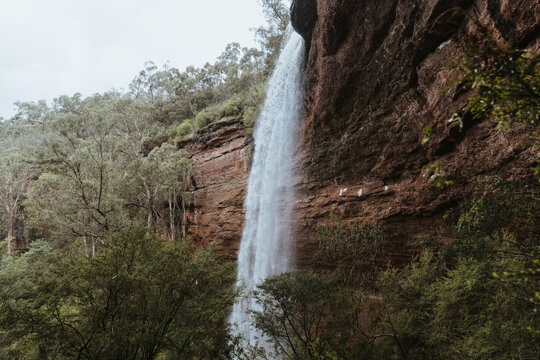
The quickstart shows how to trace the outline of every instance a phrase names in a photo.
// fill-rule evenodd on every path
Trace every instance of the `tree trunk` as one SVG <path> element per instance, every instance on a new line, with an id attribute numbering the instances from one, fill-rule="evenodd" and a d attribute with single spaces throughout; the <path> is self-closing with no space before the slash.
<path id="1" fill-rule="evenodd" d="M 8 215 L 8 221 L 7 242 L 7 248 L 8 256 L 12 256 L 12 248 L 14 237 L 16 230 L 16 225 L 17 211 L 16 204 L 13 208 L 12 206 L 10 213 Z"/>
<path id="2" fill-rule="evenodd" d="M 182 195 L 182 213 L 183 211 L 182 218 L 182 235 L 184 239 L 186 236 L 186 225 L 187 221 L 186 212 L 186 207 L 185 202 L 184 195 Z"/>
<path id="3" fill-rule="evenodd" d="M 152 213 L 153 201 L 153 197 L 151 193 L 150 189 L 148 186 L 144 186 L 146 187 L 147 199 L 147 226 L 149 230 L 152 228 L 152 218 L 153 214 Z"/>
<path id="4" fill-rule="evenodd" d="M 174 214 L 173 207 L 171 198 L 170 195 L 168 200 L 169 208 L 169 217 L 171 234 L 170 239 L 172 241 L 174 241 L 175 237 L 175 233 Z"/>
<path id="5" fill-rule="evenodd" d="M 87 237 L 83 236 L 83 242 L 85 255 L 88 259 L 89 254 L 88 256 L 88 248 L 86 238 Z"/>
<path id="6" fill-rule="evenodd" d="M 9 222 L 8 226 L 7 239 L 7 250 L 8 256 L 11 256 L 12 252 L 12 248 L 13 232 L 13 228 L 11 218 L 7 221 Z"/>

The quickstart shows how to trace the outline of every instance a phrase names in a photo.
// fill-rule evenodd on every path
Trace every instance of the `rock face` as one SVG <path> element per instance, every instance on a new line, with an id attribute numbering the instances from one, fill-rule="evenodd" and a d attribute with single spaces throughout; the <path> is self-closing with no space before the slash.
<path id="1" fill-rule="evenodd" d="M 447 67 L 461 52 L 460 43 L 476 20 L 494 30 L 496 35 L 517 46 L 526 46 L 538 49 L 538 34 L 540 19 L 540 5 L 539 1 L 457 0 L 387 0 L 373 1 L 351 0 L 319 0 L 317 4 L 318 20 L 314 27 L 306 72 L 304 143 L 300 150 L 303 157 L 303 176 L 298 180 L 297 221 L 297 253 L 300 266 L 307 264 L 317 245 L 314 225 L 334 213 L 339 217 L 353 221 L 379 223 L 385 228 L 387 237 L 385 261 L 390 260 L 397 264 L 405 263 L 415 251 L 418 240 L 431 234 L 442 220 L 443 212 L 467 197 L 476 184 L 496 175 L 508 178 L 526 178 L 535 155 L 532 150 L 520 147 L 525 131 L 519 125 L 506 132 L 498 131 L 493 123 L 475 123 L 467 117 L 463 132 L 448 128 L 445 121 L 466 104 L 467 96 L 454 87 L 445 92 L 444 87 L 458 75 Z M 443 164 L 447 177 L 455 181 L 455 185 L 440 191 L 420 175 L 422 166 L 437 161 Z M 422 128 L 432 125 L 434 136 L 427 147 L 421 146 Z M 306 0 L 296 0 L 297 7 Z"/>
<path id="2" fill-rule="evenodd" d="M 299 33 L 304 39 L 306 42 L 308 52 L 311 41 L 312 33 L 317 21 L 317 0 L 305 0 L 303 1 L 293 1 L 291 5 L 291 23 L 297 33 Z"/>
<path id="3" fill-rule="evenodd" d="M 295 181 L 297 189 L 295 218 L 298 265 L 308 266 L 318 244 L 315 226 L 333 214 L 346 220 L 381 224 L 387 236 L 382 262 L 390 261 L 398 265 L 406 263 L 417 250 L 418 240 L 433 233 L 442 222 L 443 212 L 470 196 L 475 185 L 498 176 L 509 179 L 528 179 L 535 156 L 533 149 L 521 146 L 527 130 L 518 125 L 506 131 L 496 130 L 496 124 L 488 122 L 476 123 L 466 114 L 464 131 L 448 128 L 447 119 L 466 105 L 468 95 L 453 87 L 443 90 L 458 75 L 447 67 L 462 51 L 459 44 L 477 21 L 492 29 L 497 37 L 519 47 L 539 48 L 540 1 L 531 0 L 294 0 L 292 7 L 292 23 L 308 42 L 309 52 L 305 69 L 304 136 L 297 149 L 303 166 Z M 196 239 L 220 239 L 234 257 L 238 248 L 243 224 L 243 200 L 246 189 L 249 163 L 248 144 L 241 124 L 235 123 L 216 130 L 205 140 L 184 145 L 197 165 L 195 206 L 192 210 L 190 231 Z M 456 184 L 443 190 L 436 189 L 422 174 L 421 167 L 438 161 L 444 166 L 445 176 Z M 433 139 L 425 146 L 421 145 L 422 129 L 429 125 L 433 127 Z"/>
<path id="4" fill-rule="evenodd" d="M 225 249 L 232 257 L 236 256 L 240 242 L 244 219 L 243 207 L 250 165 L 250 141 L 246 135 L 245 127 L 239 121 L 234 121 L 208 132 L 200 139 L 179 144 L 179 148 L 184 148 L 197 166 L 197 173 L 193 178 L 194 192 L 194 200 L 189 212 L 188 221 L 188 231 L 196 241 L 221 241 Z"/>

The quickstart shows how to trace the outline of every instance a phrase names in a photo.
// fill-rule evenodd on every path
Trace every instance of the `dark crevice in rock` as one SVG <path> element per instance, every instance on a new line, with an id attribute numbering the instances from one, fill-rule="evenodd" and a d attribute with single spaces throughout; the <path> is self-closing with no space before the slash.
<path id="1" fill-rule="evenodd" d="M 457 3 L 452 1 L 448 2 L 441 2 L 437 4 L 427 22 L 427 27 L 423 35 L 420 35 L 419 42 L 416 47 L 412 62 L 413 69 L 422 63 L 427 56 L 432 53 L 443 43 L 450 39 L 460 28 L 465 18 L 465 14 L 462 9 L 469 7 L 473 1 L 468 0 Z"/>
<path id="2" fill-rule="evenodd" d="M 307 53 L 309 52 L 313 30 L 317 21 L 317 5 L 316 0 L 293 0 L 290 11 L 291 17 L 291 23 L 296 32 L 300 34 L 305 40 Z"/>
<path id="3" fill-rule="evenodd" d="M 398 2 L 394 2 L 391 9 L 387 15 L 386 20 L 375 32 L 371 41 L 368 49 L 365 54 L 365 58 L 369 59 L 373 58 L 374 54 L 383 46 L 384 41 L 387 37 L 392 27 L 396 20 L 397 13 L 396 9 L 397 9 Z"/>
<path id="4" fill-rule="evenodd" d="M 351 75 L 347 82 L 339 91 L 336 101 L 336 112 L 340 115 L 353 113 L 354 106 L 357 100 L 357 94 L 359 87 L 361 84 L 361 73 L 357 73 Z"/>
<path id="5" fill-rule="evenodd" d="M 501 4 L 500 0 L 488 0 L 487 8 L 489 13 L 495 24 L 495 26 L 500 32 L 503 37 L 506 40 L 512 43 L 516 42 L 516 27 L 514 23 L 505 18 L 501 12 Z"/>
<path id="6" fill-rule="evenodd" d="M 527 47 L 540 37 L 540 23 L 539 21 L 529 33 L 525 34 L 522 39 L 516 42 L 516 47 L 519 48 L 525 48 Z"/>

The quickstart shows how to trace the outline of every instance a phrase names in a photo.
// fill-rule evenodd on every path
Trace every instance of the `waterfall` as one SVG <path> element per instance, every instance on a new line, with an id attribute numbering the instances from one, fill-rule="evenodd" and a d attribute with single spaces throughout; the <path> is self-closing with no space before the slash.
<path id="1" fill-rule="evenodd" d="M 293 152 L 294 143 L 298 141 L 298 128 L 300 113 L 302 68 L 304 51 L 304 41 L 289 25 L 279 59 L 268 84 L 265 102 L 256 124 L 254 136 L 255 148 L 245 204 L 245 222 L 238 259 L 238 284 L 244 286 L 244 290 L 247 294 L 266 278 L 292 269 L 294 257 L 290 231 L 290 217 L 292 209 L 293 195 L 292 179 L 295 166 Z M 238 325 L 238 332 L 252 343 L 259 336 L 250 323 L 249 310 L 259 310 L 251 297 L 246 297 L 234 305 L 230 323 Z"/>

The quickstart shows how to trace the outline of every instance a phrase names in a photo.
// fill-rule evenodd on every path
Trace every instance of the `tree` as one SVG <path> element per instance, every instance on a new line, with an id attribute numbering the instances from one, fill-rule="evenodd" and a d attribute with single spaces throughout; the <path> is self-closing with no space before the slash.
<path id="1" fill-rule="evenodd" d="M 118 171 L 122 161 L 114 133 L 115 126 L 118 122 L 118 116 L 114 110 L 119 94 L 111 93 L 102 96 L 98 95 L 85 99 L 75 112 L 60 107 L 50 114 L 49 120 L 44 124 L 49 134 L 45 149 L 48 159 L 48 166 L 35 183 L 34 188 L 25 204 L 29 212 L 29 221 L 31 225 L 52 235 L 59 241 L 64 242 L 74 238 L 82 239 L 85 244 L 87 240 L 92 242 L 92 248 L 112 230 L 117 230 L 125 226 L 125 214 L 117 187 Z"/>
<path id="2" fill-rule="evenodd" d="M 361 320 L 363 310 L 369 302 L 363 290 L 345 287 L 339 275 L 299 271 L 281 274 L 267 279 L 254 291 L 254 296 L 262 310 L 253 312 L 253 324 L 267 337 L 274 346 L 275 356 L 284 356 L 290 359 L 318 359 L 322 360 L 351 359 L 365 359 L 370 354 L 374 340 L 382 335 L 372 335 L 366 332 Z"/>
<path id="3" fill-rule="evenodd" d="M 0 269 L 0 277 L 2 301 L 0 305 L 0 347 L 6 357 L 25 353 L 48 358 L 112 359 L 199 358 L 227 358 L 230 349 L 226 317 L 236 294 L 233 290 L 234 272 L 232 264 L 221 265 L 211 248 L 194 249 L 188 242 L 165 243 L 155 236 L 145 234 L 145 229 L 131 229 L 108 238 L 100 252 L 93 259 L 63 252 L 55 253 L 48 244 L 34 243 L 29 252 L 3 265 Z"/>
<path id="4" fill-rule="evenodd" d="M 498 180 L 478 186 L 476 196 L 446 214 L 452 225 L 439 229 L 437 237 L 423 240 L 423 252 L 405 268 L 376 269 L 374 278 L 367 281 L 351 281 L 361 276 L 363 258 L 369 257 L 374 240 L 383 235 L 374 227 L 352 226 L 336 220 L 320 228 L 322 258 L 339 264 L 337 269 L 324 262 L 317 263 L 318 272 L 297 272 L 284 274 L 268 279 L 258 287 L 255 297 L 262 308 L 254 313 L 254 324 L 268 337 L 278 353 L 293 359 L 442 359 L 449 358 L 470 359 L 537 359 L 540 322 L 538 311 L 540 304 L 538 267 L 540 243 L 538 235 L 538 194 L 536 186 Z"/>
<path id="5" fill-rule="evenodd" d="M 46 145 L 40 149 L 44 165 L 26 204 L 29 216 L 28 222 L 43 235 L 60 243 L 82 242 L 85 252 L 94 254 L 101 241 L 111 232 L 127 227 L 141 216 L 139 209 L 146 209 L 147 227 L 161 226 L 171 240 L 177 236 L 176 224 L 181 223 L 183 236 L 186 232 L 185 207 L 190 195 L 187 188 L 193 168 L 185 153 L 168 144 L 161 146 L 162 127 L 153 123 L 151 112 L 145 100 L 139 100 L 113 92 L 82 99 L 77 94 L 73 98 L 63 97 L 55 99 L 53 108 L 48 111 L 45 122 L 39 125 L 47 134 Z M 180 206 L 184 209 L 181 222 L 176 220 Z M 168 215 L 163 207 L 168 202 Z"/>
<path id="6" fill-rule="evenodd" d="M 0 358 L 33 359 L 46 359 L 46 351 L 35 342 L 29 328 L 36 326 L 48 326 L 49 320 L 41 306 L 43 299 L 37 290 L 40 283 L 52 277 L 51 265 L 55 257 L 55 252 L 49 244 L 39 241 L 35 241 L 30 245 L 30 249 L 23 255 L 17 255 L 3 259 L 0 263 Z"/>
<path id="7" fill-rule="evenodd" d="M 272 72 L 274 65 L 277 60 L 287 25 L 288 25 L 290 16 L 288 8 L 282 0 L 260 0 L 260 3 L 263 9 L 264 14 L 268 23 L 268 27 L 260 27 L 255 29 L 255 33 L 259 40 L 261 46 L 266 55 L 265 64 L 266 62 L 266 68 L 265 70 L 268 75 Z"/>
<path id="8" fill-rule="evenodd" d="M 15 239 L 16 225 L 22 198 L 25 194 L 29 181 L 33 178 L 33 173 L 30 166 L 23 160 L 25 160 L 18 149 L 12 148 L 8 149 L 4 149 L 0 155 L 0 186 L 2 190 L 0 197 L 0 201 L 2 205 L 2 210 L 5 211 L 7 227 L 6 229 L 7 245 L 8 254 L 11 255 L 12 251 L 12 244 Z"/>
<path id="9" fill-rule="evenodd" d="M 148 156 L 139 158 L 132 162 L 124 177 L 126 188 L 131 189 L 128 196 L 134 200 L 126 202 L 145 209 L 147 226 L 149 229 L 156 228 L 157 222 L 162 222 L 161 227 L 170 240 L 174 240 L 177 236 L 177 213 L 181 212 L 181 222 L 182 236 L 186 237 L 187 213 L 186 205 L 192 194 L 187 190 L 195 170 L 185 151 L 178 150 L 174 145 L 164 144 L 153 149 Z M 167 204 L 165 209 L 163 204 Z"/>
<path id="10" fill-rule="evenodd" d="M 288 24 L 289 20 L 289 7 L 281 0 L 259 0 L 259 2 L 263 8 L 263 12 L 270 26 L 273 26 L 280 30 L 284 30 Z"/>
<path id="11" fill-rule="evenodd" d="M 348 224 L 333 217 L 328 220 L 320 223 L 317 228 L 319 239 L 319 250 L 316 256 L 316 261 L 320 261 L 323 266 L 332 267 L 340 274 L 343 281 L 352 285 L 361 281 L 368 285 L 373 285 L 373 276 L 377 270 L 376 258 L 382 254 L 384 235 L 380 227 L 369 224 Z"/>
<path id="12" fill-rule="evenodd" d="M 32 148 L 39 139 L 33 138 L 34 134 L 19 122 L 11 122 L 7 123 L 3 123 L 0 129 L 0 145 L 2 149 L 0 153 L 0 199 L 1 211 L 4 215 L 5 221 L 4 229 L 7 240 L 7 251 L 10 256 L 12 252 L 12 246 L 15 241 L 17 222 L 21 216 L 20 209 L 23 200 L 27 193 L 27 189 L 32 178 L 35 177 L 35 167 L 32 163 Z"/>
<path id="13" fill-rule="evenodd" d="M 261 310 L 253 312 L 253 324 L 266 335 L 274 345 L 274 351 L 285 356 L 290 359 L 304 359 L 305 353 L 309 359 L 315 359 L 313 347 L 324 332 L 322 324 L 332 316 L 331 306 L 335 297 L 335 288 L 331 278 L 322 278 L 310 272 L 292 272 L 271 277 L 258 286 L 254 294 L 255 301 L 261 306 Z"/>

